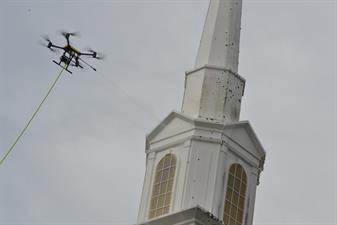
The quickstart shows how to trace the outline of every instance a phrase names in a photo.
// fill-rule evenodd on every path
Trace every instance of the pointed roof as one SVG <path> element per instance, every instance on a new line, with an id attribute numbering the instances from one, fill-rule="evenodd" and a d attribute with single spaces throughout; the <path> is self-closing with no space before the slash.
<path id="1" fill-rule="evenodd" d="M 163 120 L 147 135 L 147 139 L 151 140 L 164 132 L 166 133 L 166 135 L 162 135 L 160 136 L 165 136 L 169 133 L 171 133 L 169 130 L 172 130 L 172 133 L 178 133 L 181 131 L 197 126 L 206 126 L 212 128 L 218 129 L 221 130 L 225 126 L 219 123 L 211 123 L 211 122 L 200 119 L 196 119 L 180 112 L 173 111 Z M 172 123 L 175 119 L 176 122 L 174 124 Z"/>
<path id="2" fill-rule="evenodd" d="M 250 154 L 258 159 L 262 159 L 259 167 L 263 170 L 264 161 L 266 154 L 266 152 L 258 138 L 254 130 L 250 124 L 249 121 L 239 121 L 241 122 L 230 123 L 232 124 L 227 124 L 224 126 L 223 135 L 223 139 L 227 141 L 230 144 L 239 146 L 251 153 Z"/>
<path id="3" fill-rule="evenodd" d="M 215 66 L 228 69 L 236 73 L 238 72 L 239 46 L 240 38 L 241 20 L 242 4 L 242 0 L 211 0 L 210 3 L 206 19 L 196 61 L 196 68 L 202 67 L 205 65 Z"/>

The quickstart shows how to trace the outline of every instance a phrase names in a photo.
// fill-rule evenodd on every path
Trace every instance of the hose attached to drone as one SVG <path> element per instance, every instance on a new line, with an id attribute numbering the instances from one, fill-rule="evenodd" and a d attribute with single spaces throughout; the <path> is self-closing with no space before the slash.
<path id="1" fill-rule="evenodd" d="M 18 136 L 12 145 L 7 151 L 5 155 L 1 158 L 0 165 L 1 166 L 2 164 L 15 147 L 16 145 L 19 141 L 28 128 L 35 117 L 38 113 L 44 103 L 53 89 L 56 84 L 60 78 L 65 69 L 64 67 L 63 67 L 52 84 L 48 90 L 48 91 L 39 105 L 25 126 L 19 134 Z"/>

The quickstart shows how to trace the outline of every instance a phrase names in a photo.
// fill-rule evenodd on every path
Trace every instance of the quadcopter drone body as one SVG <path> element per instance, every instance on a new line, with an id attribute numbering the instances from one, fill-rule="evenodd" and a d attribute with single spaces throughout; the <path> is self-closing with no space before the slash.
<path id="1" fill-rule="evenodd" d="M 84 68 L 82 63 L 86 64 L 88 66 L 96 72 L 96 68 L 95 68 L 86 62 L 81 58 L 81 56 L 85 56 L 97 59 L 101 59 L 104 57 L 100 56 L 99 56 L 97 52 L 90 49 L 86 52 L 82 52 L 71 45 L 69 40 L 70 36 L 76 36 L 76 33 L 74 33 L 62 32 L 61 34 L 65 37 L 67 42 L 65 46 L 64 47 L 56 45 L 53 44 L 48 37 L 44 37 L 48 44 L 44 45 L 52 51 L 55 52 L 56 49 L 60 49 L 63 50 L 63 54 L 60 57 L 58 62 L 54 60 L 52 61 L 63 68 L 71 74 L 73 73 L 68 69 L 69 66 L 73 66 L 81 68 Z"/>

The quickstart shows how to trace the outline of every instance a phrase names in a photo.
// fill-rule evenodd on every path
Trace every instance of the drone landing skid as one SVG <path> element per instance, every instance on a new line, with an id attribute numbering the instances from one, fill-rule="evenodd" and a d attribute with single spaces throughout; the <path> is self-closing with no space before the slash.
<path id="1" fill-rule="evenodd" d="M 59 66 L 64 69 L 71 74 L 73 73 L 69 70 L 68 71 L 68 66 L 65 67 L 61 65 L 61 62 L 58 62 L 54 60 L 52 61 Z"/>

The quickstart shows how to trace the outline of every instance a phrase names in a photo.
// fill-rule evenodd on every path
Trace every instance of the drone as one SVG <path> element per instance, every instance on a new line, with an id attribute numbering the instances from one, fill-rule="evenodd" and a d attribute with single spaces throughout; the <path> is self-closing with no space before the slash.
<path id="1" fill-rule="evenodd" d="M 68 70 L 69 66 L 72 66 L 77 67 L 83 69 L 84 67 L 83 63 L 84 64 L 89 67 L 95 71 L 96 71 L 96 68 L 95 68 L 82 59 L 81 56 L 84 56 L 94 58 L 98 60 L 103 59 L 103 55 L 91 49 L 88 49 L 87 52 L 83 52 L 71 45 L 69 40 L 71 36 L 78 36 L 78 33 L 72 32 L 73 33 L 67 32 L 61 32 L 62 36 L 66 39 L 66 44 L 64 47 L 53 44 L 50 39 L 46 36 L 43 36 L 44 40 L 48 43 L 46 44 L 41 44 L 51 50 L 52 52 L 56 52 L 57 48 L 63 50 L 63 54 L 60 57 L 58 62 L 54 60 L 52 61 L 56 64 L 64 69 L 72 75 L 72 71 Z"/>

